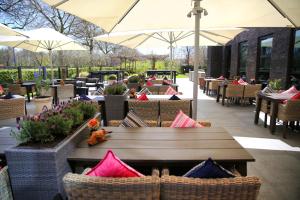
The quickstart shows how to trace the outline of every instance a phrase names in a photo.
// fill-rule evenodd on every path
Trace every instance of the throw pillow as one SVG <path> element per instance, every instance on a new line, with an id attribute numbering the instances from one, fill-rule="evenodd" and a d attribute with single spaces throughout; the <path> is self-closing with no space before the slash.
<path id="1" fill-rule="evenodd" d="M 165 95 L 176 95 L 179 93 L 175 90 L 174 90 L 170 85 L 165 93 Z"/>
<path id="2" fill-rule="evenodd" d="M 129 127 L 133 128 L 138 127 L 148 127 L 146 123 L 139 117 L 137 115 L 133 110 L 130 110 L 127 114 L 127 115 L 120 125 L 119 127 Z"/>
<path id="3" fill-rule="evenodd" d="M 225 80 L 224 76 L 221 75 L 221 76 L 216 79 L 218 80 Z"/>
<path id="4" fill-rule="evenodd" d="M 2 98 L 5 99 L 10 99 L 14 98 L 11 92 L 9 92 Z"/>
<path id="5" fill-rule="evenodd" d="M 299 100 L 300 98 L 300 92 L 296 93 L 293 97 L 292 95 L 291 100 Z"/>
<path id="6" fill-rule="evenodd" d="M 293 86 L 291 87 L 287 90 L 281 93 L 282 94 L 290 94 L 300 92 L 295 88 L 297 87 Z"/>
<path id="7" fill-rule="evenodd" d="M 191 128 L 189 127 L 195 128 L 199 128 L 204 127 L 198 123 L 182 112 L 182 110 L 179 111 L 179 112 L 172 123 L 170 127 L 173 128 Z"/>
<path id="8" fill-rule="evenodd" d="M 80 95 L 79 101 L 80 100 L 85 101 L 92 100 L 84 94 Z"/>
<path id="9" fill-rule="evenodd" d="M 182 100 L 174 94 L 169 100 Z"/>
<path id="10" fill-rule="evenodd" d="M 146 94 L 144 93 L 140 95 L 140 97 L 136 98 L 141 101 L 145 101 L 149 100 Z"/>
<path id="11" fill-rule="evenodd" d="M 235 177 L 235 175 L 229 171 L 225 169 L 210 158 L 207 159 L 209 160 L 204 161 L 198 165 L 193 168 L 184 175 L 184 177 L 197 178 L 230 178 Z"/>
<path id="12" fill-rule="evenodd" d="M 234 85 L 239 85 L 239 82 L 236 80 L 235 80 L 231 83 Z"/>
<path id="13" fill-rule="evenodd" d="M 143 88 L 139 91 L 141 92 L 138 92 L 138 95 L 144 94 L 143 93 L 147 95 L 151 95 L 152 94 L 149 90 L 148 88 Z"/>
<path id="14" fill-rule="evenodd" d="M 241 77 L 238 81 L 239 84 L 242 85 L 248 85 L 247 81 L 246 83 Z"/>
<path id="15" fill-rule="evenodd" d="M 144 175 L 140 173 L 122 161 L 110 150 L 108 150 L 104 158 L 93 168 L 85 175 L 91 176 L 110 177 L 143 177 Z"/>
<path id="16" fill-rule="evenodd" d="M 146 83 L 147 86 L 153 86 L 153 84 L 149 79 Z"/>
<path id="17" fill-rule="evenodd" d="M 270 87 L 268 86 L 264 88 L 261 92 L 264 94 L 275 93 L 275 91 Z"/>

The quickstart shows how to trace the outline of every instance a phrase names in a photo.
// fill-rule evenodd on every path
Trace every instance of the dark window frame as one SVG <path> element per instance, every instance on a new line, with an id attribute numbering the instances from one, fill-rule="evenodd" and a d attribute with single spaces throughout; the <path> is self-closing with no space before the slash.
<path id="1" fill-rule="evenodd" d="M 262 41 L 267 39 L 272 38 L 272 50 L 273 52 L 273 43 L 274 37 L 273 33 L 271 34 L 266 35 L 259 37 L 258 36 L 257 45 L 257 58 L 256 75 L 256 80 L 260 82 L 261 80 L 258 80 L 259 76 L 265 74 L 268 78 L 266 79 L 269 79 L 271 68 L 271 64 L 270 62 L 270 67 L 268 71 L 269 72 L 266 72 L 260 71 L 261 65 L 261 43 Z M 270 59 L 272 62 L 272 57 L 273 53 L 271 52 L 271 56 Z M 267 80 L 262 80 L 264 81 L 266 81 Z"/>

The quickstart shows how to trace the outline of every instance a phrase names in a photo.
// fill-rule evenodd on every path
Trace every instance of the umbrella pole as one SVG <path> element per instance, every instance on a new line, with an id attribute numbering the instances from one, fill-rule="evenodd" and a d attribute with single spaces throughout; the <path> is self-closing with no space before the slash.
<path id="1" fill-rule="evenodd" d="M 193 99 L 192 116 L 194 120 L 197 120 L 197 108 L 198 90 L 198 67 L 200 62 L 199 61 L 199 42 L 200 38 L 199 37 L 200 23 L 201 13 L 202 11 L 200 5 L 200 1 L 202 0 L 194 0 L 194 9 L 197 12 L 193 13 L 195 17 L 195 34 L 194 46 L 195 50 L 194 55 L 194 63 L 193 90 Z"/>
<path id="2" fill-rule="evenodd" d="M 53 69 L 52 56 L 52 51 L 53 50 L 49 49 L 49 62 L 51 69 L 51 77 L 52 85 L 54 85 L 54 73 Z"/>

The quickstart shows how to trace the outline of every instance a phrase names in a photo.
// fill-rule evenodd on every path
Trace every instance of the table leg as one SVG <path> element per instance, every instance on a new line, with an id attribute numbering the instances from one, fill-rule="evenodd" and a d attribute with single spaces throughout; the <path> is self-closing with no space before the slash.
<path id="1" fill-rule="evenodd" d="M 205 95 L 206 89 L 206 80 L 203 87 L 203 92 Z"/>
<path id="2" fill-rule="evenodd" d="M 219 84 L 217 91 L 217 95 L 216 102 L 218 103 L 219 102 L 220 94 L 220 86 Z"/>
<path id="3" fill-rule="evenodd" d="M 241 175 L 242 176 L 247 176 L 247 162 L 241 162 L 237 164 L 235 164 L 236 171 L 237 170 Z"/>
<path id="4" fill-rule="evenodd" d="M 258 124 L 259 116 L 261 107 L 262 99 L 261 97 L 257 97 L 256 108 L 254 122 L 254 124 Z"/>
<path id="5" fill-rule="evenodd" d="M 224 107 L 225 103 L 226 89 L 226 86 L 223 86 L 223 90 L 222 99 L 222 104 Z"/>
<path id="6" fill-rule="evenodd" d="M 206 95 L 208 95 L 209 82 L 210 81 L 206 81 Z"/>
<path id="7" fill-rule="evenodd" d="M 276 120 L 278 109 L 278 102 L 271 102 L 271 111 L 270 116 L 271 114 L 270 119 L 270 131 L 273 135 L 274 134 L 276 127 Z"/>
<path id="8" fill-rule="evenodd" d="M 26 91 L 28 100 L 29 103 L 30 101 L 30 92 L 28 87 L 26 87 Z"/>

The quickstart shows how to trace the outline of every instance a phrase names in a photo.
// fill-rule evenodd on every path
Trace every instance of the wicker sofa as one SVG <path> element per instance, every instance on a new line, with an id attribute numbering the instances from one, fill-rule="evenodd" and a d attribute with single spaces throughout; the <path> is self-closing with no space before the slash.
<path id="1" fill-rule="evenodd" d="M 77 174 L 69 173 L 64 176 L 63 181 L 64 187 L 67 194 L 69 200 L 93 200 L 98 199 L 113 200 L 117 199 L 136 200 L 144 199 L 147 200 L 154 200 L 159 199 L 160 195 L 160 184 L 159 171 L 155 169 L 152 171 L 152 175 L 143 177 L 133 178 L 113 178 L 93 177 L 82 174 Z"/>
<path id="2" fill-rule="evenodd" d="M 161 200 L 166 200 L 205 200 L 211 199 L 216 200 L 253 200 L 257 199 L 261 183 L 258 177 L 244 177 L 238 176 L 234 178 L 208 179 L 195 178 L 191 178 L 175 176 L 170 176 L 168 169 L 163 169 L 160 185 Z"/>
<path id="3" fill-rule="evenodd" d="M 9 99 L 0 99 L 0 111 L 1 109 L 0 116 L 0 120 L 16 118 L 24 116 L 26 111 L 25 104 L 25 98 L 20 96 L 15 95 L 15 98 Z"/>

